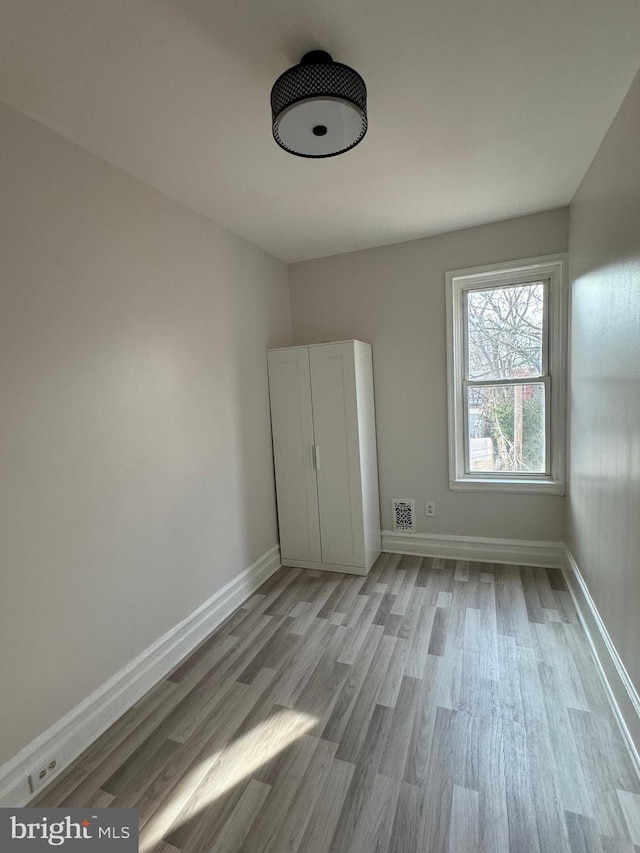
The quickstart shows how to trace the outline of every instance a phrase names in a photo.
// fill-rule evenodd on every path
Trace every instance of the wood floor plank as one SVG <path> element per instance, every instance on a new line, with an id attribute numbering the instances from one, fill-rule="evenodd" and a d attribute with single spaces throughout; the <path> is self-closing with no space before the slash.
<path id="1" fill-rule="evenodd" d="M 339 610 L 341 603 L 349 593 L 349 590 L 353 588 L 348 576 L 343 576 L 331 591 L 330 595 L 326 598 L 322 606 L 317 613 L 318 618 L 326 619 L 330 619 L 333 613 Z"/>
<path id="2" fill-rule="evenodd" d="M 329 849 L 333 853 L 339 853 L 344 850 L 349 850 L 359 822 L 371 796 L 373 783 L 378 776 L 378 769 L 386 743 L 392 720 L 393 711 L 385 706 L 377 705 L 370 719 L 354 771 L 350 786 L 345 796 L 343 805 Z"/>
<path id="3" fill-rule="evenodd" d="M 167 738 L 155 746 L 145 758 L 137 751 L 108 779 L 102 785 L 102 789 L 114 796 L 118 807 L 130 806 L 146 789 L 180 749 L 180 743 Z"/>
<path id="4" fill-rule="evenodd" d="M 291 629 L 291 632 L 296 635 L 304 635 L 322 609 L 326 602 L 339 587 L 339 576 L 335 576 L 336 579 L 327 582 L 319 588 L 318 593 L 311 602 L 308 602 L 308 606 L 304 614 L 296 618 L 295 623 Z"/>
<path id="5" fill-rule="evenodd" d="M 402 680 L 401 686 L 392 719 L 390 732 L 384 749 L 379 767 L 379 773 L 397 779 L 403 779 L 411 737 L 413 730 L 420 692 L 420 681 L 405 676 Z"/>
<path id="6" fill-rule="evenodd" d="M 252 655 L 247 665 L 237 676 L 239 682 L 250 684 L 263 667 L 279 666 L 295 655 L 301 642 L 292 632 L 296 619 L 287 616 L 281 623 L 277 629 L 254 655 Z"/>
<path id="7" fill-rule="evenodd" d="M 231 789 L 216 797 L 204 802 L 194 815 L 189 812 L 183 817 L 179 812 L 173 821 L 167 836 L 159 842 L 154 842 L 152 832 L 153 823 L 147 824 L 141 833 L 142 853 L 156 853 L 157 845 L 165 843 L 176 849 L 191 851 L 195 853 L 207 853 L 211 844 L 223 831 L 244 796 L 251 780 L 244 780 Z"/>
<path id="8" fill-rule="evenodd" d="M 422 788 L 402 782 L 399 792 L 396 810 L 389 847 L 389 853 L 421 853 L 419 846 L 420 841 L 419 836 L 422 819 L 422 812 L 424 800 Z"/>
<path id="9" fill-rule="evenodd" d="M 563 808 L 571 813 L 580 814 L 591 818 L 595 817 L 595 809 L 593 801 L 593 790 L 584 774 L 567 710 L 562 701 L 562 697 L 555 692 L 557 685 L 553 678 L 553 666 L 546 662 L 540 662 L 538 668 L 547 722 L 547 730 L 551 745 L 552 761 Z"/>
<path id="10" fill-rule="evenodd" d="M 505 665 L 501 672 L 500 679 L 501 686 L 511 682 L 514 691 L 513 718 L 523 723 L 529 720 L 540 721 L 546 724 L 548 720 L 540 674 L 539 661 L 533 649 L 514 645 L 512 638 L 500 637 L 501 642 L 511 641 L 514 646 L 509 648 L 509 657 L 505 661 Z"/>
<path id="11" fill-rule="evenodd" d="M 433 639 L 433 634 L 436 629 L 436 621 L 440 613 L 445 614 L 447 611 L 423 603 L 420 608 L 416 625 L 408 639 L 409 643 L 409 651 L 407 657 L 407 663 L 405 667 L 405 675 L 414 678 L 422 678 L 428 654 L 433 654 L 430 650 Z"/>
<path id="12" fill-rule="evenodd" d="M 326 620 L 317 619 L 308 631 L 299 653 L 290 660 L 288 666 L 279 668 L 279 673 L 274 682 L 273 695 L 277 702 L 286 706 L 293 706 L 311 678 L 324 654 L 327 646 L 331 644 L 334 637 L 339 634 L 342 639 L 344 635 L 343 626 L 338 626 Z"/>
<path id="13" fill-rule="evenodd" d="M 341 628 L 333 636 L 324 653 L 318 662 L 311 676 L 307 681 L 303 689 L 292 704 L 295 708 L 308 713 L 315 718 L 318 734 L 322 731 L 337 701 L 350 670 L 350 666 L 338 662 L 337 658 L 343 645 L 347 629 Z"/>
<path id="14" fill-rule="evenodd" d="M 175 847 L 165 842 L 161 842 L 154 848 L 154 853 L 182 853 Z"/>
<path id="15" fill-rule="evenodd" d="M 272 833 L 270 841 L 264 848 L 272 853 L 294 853 L 298 850 L 315 806 L 334 762 L 334 758 L 337 745 L 328 741 L 319 740 L 303 777 L 297 788 L 284 816 Z M 273 804 L 265 804 L 265 820 L 271 820 Z"/>
<path id="16" fill-rule="evenodd" d="M 401 594 L 406 584 L 406 570 L 398 567 L 401 560 L 401 555 L 391 555 L 396 558 L 389 562 L 386 570 L 389 576 L 389 591 L 395 596 Z M 395 600 L 392 612 L 397 612 L 395 609 Z"/>
<path id="17" fill-rule="evenodd" d="M 112 806 L 115 799 L 113 795 L 99 789 L 88 799 L 86 804 L 88 808 L 106 808 Z"/>
<path id="18" fill-rule="evenodd" d="M 396 594 L 403 584 L 404 576 L 404 569 L 399 568 L 403 556 L 398 554 L 388 553 L 385 560 L 380 578 L 380 582 L 387 584 L 389 593 Z"/>
<path id="19" fill-rule="evenodd" d="M 458 712 L 437 707 L 436 711 L 429 758 L 429 773 L 430 783 L 423 786 L 425 800 L 420 831 L 420 849 L 429 850 L 447 850 L 449 837 L 453 792 L 453 769 L 451 759 L 455 748 L 454 739 L 456 716 Z"/>
<path id="20" fill-rule="evenodd" d="M 382 626 L 371 626 L 365 637 L 360 649 L 360 655 L 356 657 L 345 682 L 342 687 L 335 703 L 331 714 L 325 726 L 322 737 L 339 743 L 343 738 L 345 730 L 349 723 L 352 711 L 373 660 L 377 655 L 383 636 Z M 338 663 L 344 663 L 342 654 L 338 659 Z"/>
<path id="21" fill-rule="evenodd" d="M 454 785 L 453 791 L 448 848 L 449 853 L 475 853 L 479 850 L 480 838 L 479 811 L 479 795 L 478 791 Z"/>
<path id="22" fill-rule="evenodd" d="M 433 612 L 432 627 L 427 648 L 428 654 L 440 656 L 445 656 L 448 625 L 450 619 L 449 612 L 449 607 L 445 608 L 438 606 Z M 418 667 L 414 667 L 414 677 L 419 677 L 419 661 Z M 421 621 L 425 618 L 426 612 L 426 608 L 422 610 Z M 412 674 L 409 670 L 406 674 L 410 675 Z"/>
<path id="23" fill-rule="evenodd" d="M 351 642 L 346 645 L 338 660 L 342 663 L 353 665 L 368 633 L 367 629 L 373 625 L 373 621 L 378 610 L 383 597 L 383 593 L 373 593 L 367 596 L 360 596 L 360 602 L 364 601 L 364 605 L 360 604 L 354 608 L 354 614 L 348 615 L 343 624 L 347 627 L 352 629 Z M 373 626 L 380 629 L 379 634 L 384 633 L 384 626 L 377 625 Z"/>
<path id="24" fill-rule="evenodd" d="M 525 850 L 531 853 L 544 853 L 540 846 L 536 812 L 534 807 L 532 786 L 534 781 L 531 772 L 531 764 L 528 753 L 524 726 L 517 722 L 506 719 L 502 721 L 505 753 L 505 780 L 510 847 L 514 850 Z"/>
<path id="25" fill-rule="evenodd" d="M 349 845 L 349 853 L 387 853 L 401 782 L 378 774 L 371 784 L 371 792 L 361 813 Z"/>
<path id="26" fill-rule="evenodd" d="M 407 640 L 397 638 L 393 655 L 386 673 L 382 682 L 377 700 L 379 704 L 385 705 L 389 707 L 396 707 L 402 684 L 411 646 Z"/>
<path id="27" fill-rule="evenodd" d="M 631 842 L 636 845 L 640 845 L 640 796 L 631 792 L 617 789 L 616 793 L 622 809 L 628 830 Z"/>
<path id="28" fill-rule="evenodd" d="M 271 790 L 270 786 L 252 779 L 248 784 L 238 802 L 220 831 L 207 849 L 211 853 L 234 853 L 239 849 Z M 184 848 L 182 853 L 187 853 L 188 848 Z"/>
<path id="29" fill-rule="evenodd" d="M 630 842 L 623 841 L 619 839 L 613 839 L 606 836 L 600 836 L 600 841 L 603 853 L 637 853 L 640 849 L 640 845 L 634 845 Z"/>
<path id="30" fill-rule="evenodd" d="M 352 781 L 355 766 L 335 759 L 331 764 L 325 781 L 315 806 L 311 812 L 309 821 L 298 849 L 302 853 L 327 853 L 329 848 Z"/>
<path id="31" fill-rule="evenodd" d="M 417 567 L 417 573 L 414 586 L 420 588 L 428 588 L 429 583 L 433 566 L 433 559 L 427 557 L 423 558 L 416 557 L 406 559 L 413 559 Z"/>
<path id="32" fill-rule="evenodd" d="M 318 739 L 304 735 L 290 747 L 290 758 L 275 783 L 257 819 L 253 824 L 237 853 L 278 853 L 281 830 L 295 832 L 295 828 L 287 823 L 287 817 L 318 745 Z"/>
<path id="33" fill-rule="evenodd" d="M 640 849 L 640 785 L 561 572 L 557 570 L 384 554 L 366 578 L 283 567 L 36 798 L 33 804 L 102 807 L 132 806 L 140 810 L 141 853 L 464 853 L 631 853 Z"/>
<path id="34" fill-rule="evenodd" d="M 373 658 L 351 708 L 350 715 L 340 741 L 336 757 L 354 764 L 360 753 L 370 719 L 377 702 L 380 689 L 389 664 L 395 650 L 396 638 L 383 636 L 377 648 L 376 654 Z"/>
<path id="35" fill-rule="evenodd" d="M 392 614 L 401 615 L 405 615 L 411 597 L 418 571 L 417 567 L 413 570 L 405 563 L 404 558 L 399 565 L 403 567 L 401 570 L 404 574 L 402 586 L 398 589 L 396 585 L 393 590 L 396 596 L 391 612 Z"/>
<path id="36" fill-rule="evenodd" d="M 541 851 L 553 849 L 560 853 L 569 853 L 569 843 L 565 833 L 559 833 L 557 827 L 562 826 L 563 812 L 557 781 L 553 774 L 547 774 L 547 768 L 552 764 L 551 747 L 544 722 L 537 719 L 528 719 L 524 728 L 525 744 L 529 765 L 529 773 L 533 779 L 546 778 L 546 785 L 529 785 L 534 808 L 538 835 Z"/>
<path id="37" fill-rule="evenodd" d="M 560 631 L 554 637 L 569 649 L 574 664 L 580 675 L 582 686 L 585 693 L 587 704 L 591 711 L 605 717 L 610 713 L 611 706 L 607 696 L 602 687 L 602 679 L 599 672 L 593 666 L 593 656 L 581 626 L 570 623 L 563 623 Z"/>
<path id="38" fill-rule="evenodd" d="M 420 689 L 411 737 L 409 744 L 404 779 L 409 784 L 424 788 L 428 785 L 431 752 L 439 706 L 438 701 L 439 692 L 442 687 L 439 676 L 443 659 L 433 656 L 428 656 L 424 676 L 421 681 Z M 455 712 L 455 708 L 448 707 L 449 711 Z"/>
<path id="39" fill-rule="evenodd" d="M 519 568 L 514 566 L 497 566 L 495 572 L 495 588 L 498 632 L 512 636 L 516 639 L 516 644 L 524 646 L 533 646 L 528 612 Z"/>
<path id="40" fill-rule="evenodd" d="M 603 853 L 602 848 L 601 840 L 597 832 L 595 821 L 583 815 L 567 811 L 565 817 L 569 839 L 571 853 Z"/>
<path id="41" fill-rule="evenodd" d="M 233 679 L 223 679 L 215 691 L 208 689 L 206 697 L 201 703 L 194 703 L 194 707 L 190 708 L 190 713 L 184 716 L 172 725 L 169 735 L 171 739 L 180 743 L 185 743 L 207 720 L 219 705 L 226 701 L 227 697 L 230 693 L 237 693 L 242 690 L 238 682 Z"/>
<path id="42" fill-rule="evenodd" d="M 541 600 L 539 587 L 536 582 L 536 570 L 532 567 L 521 567 L 520 575 L 528 617 L 530 622 L 546 623 L 543 607 L 545 606 Z"/>
<path id="43" fill-rule="evenodd" d="M 381 602 L 373 620 L 373 624 L 386 626 L 391 613 L 396 596 L 387 591 L 384 591 Z"/>
<path id="44" fill-rule="evenodd" d="M 454 576 L 455 581 L 468 582 L 469 580 L 469 561 L 456 561 L 456 566 Z"/>
<path id="45" fill-rule="evenodd" d="M 213 637 L 203 643 L 177 667 L 168 676 L 169 681 L 181 683 L 188 677 L 195 682 L 199 681 L 212 667 L 217 662 L 227 655 L 230 649 L 238 643 L 239 638 L 235 636 L 222 636 L 222 629 L 220 633 L 216 632 Z"/>
<path id="46" fill-rule="evenodd" d="M 611 731 L 606 722 L 597 715 L 568 707 L 567 712 L 575 741 L 580 765 L 583 775 L 589 782 L 594 816 L 601 834 L 612 837 L 624 837 L 628 830 L 620 799 L 617 791 L 622 786 L 617 763 L 612 755 Z"/>
<path id="47" fill-rule="evenodd" d="M 497 853 L 509 850 L 509 818 L 507 802 L 505 745 L 501 715 L 495 714 L 482 721 L 482 735 L 479 744 L 478 780 L 480 817 L 480 848 L 483 853 Z"/>

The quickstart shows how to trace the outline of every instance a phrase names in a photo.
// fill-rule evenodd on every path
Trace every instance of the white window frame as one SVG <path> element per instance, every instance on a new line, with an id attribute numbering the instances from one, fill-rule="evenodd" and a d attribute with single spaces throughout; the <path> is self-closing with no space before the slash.
<path id="1" fill-rule="evenodd" d="M 449 486 L 451 490 L 565 494 L 566 373 L 566 330 L 567 254 L 557 254 L 446 272 L 445 277 L 446 292 L 449 443 Z M 542 377 L 534 381 L 545 383 L 546 472 L 541 474 L 468 472 L 466 455 L 467 403 L 465 397 L 466 381 L 465 370 L 466 324 L 465 295 L 468 291 L 526 283 L 544 280 L 546 289 L 544 321 Z M 487 384 L 501 384 L 494 380 Z"/>

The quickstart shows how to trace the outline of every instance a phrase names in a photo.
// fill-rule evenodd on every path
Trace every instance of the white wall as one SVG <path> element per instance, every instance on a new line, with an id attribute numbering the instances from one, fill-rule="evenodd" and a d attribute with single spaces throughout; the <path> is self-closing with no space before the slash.
<path id="1" fill-rule="evenodd" d="M 277 542 L 265 349 L 290 344 L 290 318 L 286 268 L 282 263 L 15 112 L 0 106 L 0 258 L 0 455 L 1 643 L 0 762 L 5 761 Z"/>
<path id="2" fill-rule="evenodd" d="M 289 267 L 294 341 L 297 345 L 356 337 L 373 344 L 382 520 L 384 529 L 391 529 L 391 498 L 415 498 L 419 532 L 541 540 L 564 539 L 564 497 L 555 496 L 467 493 L 451 492 L 448 487 L 445 304 L 444 272 L 452 269 L 567 251 L 568 210 L 560 209 L 419 240 L 295 264 Z M 436 501 L 436 518 L 424 518 L 424 501 Z"/>
<path id="3" fill-rule="evenodd" d="M 572 315 L 570 417 L 570 451 L 571 485 L 568 503 L 568 542 L 600 613 L 636 687 L 640 688 L 640 455 L 640 74 L 636 79 L 572 203 L 570 211 L 570 265 L 572 281 Z"/>

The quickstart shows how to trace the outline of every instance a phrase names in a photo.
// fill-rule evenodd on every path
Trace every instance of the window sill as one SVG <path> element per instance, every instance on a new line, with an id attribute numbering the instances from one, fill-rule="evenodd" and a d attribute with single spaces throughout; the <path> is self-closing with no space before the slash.
<path id="1" fill-rule="evenodd" d="M 554 495 L 564 495 L 566 491 L 565 483 L 555 480 L 519 480 L 491 478 L 469 478 L 459 479 L 449 482 L 449 489 L 453 491 L 464 491 L 510 493 L 549 494 Z"/>

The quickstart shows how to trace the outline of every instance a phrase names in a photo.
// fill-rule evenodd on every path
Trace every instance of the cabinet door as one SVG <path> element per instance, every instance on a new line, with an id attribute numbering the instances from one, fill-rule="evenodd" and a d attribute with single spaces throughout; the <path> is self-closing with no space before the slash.
<path id="1" fill-rule="evenodd" d="M 363 519 L 360 468 L 354 348 L 351 342 L 343 344 L 309 347 L 310 358 L 315 440 L 317 451 L 317 476 L 321 542 L 323 563 L 354 566 L 365 566 Z"/>
<path id="2" fill-rule="evenodd" d="M 308 348 L 302 347 L 268 352 L 269 380 L 281 554 L 282 558 L 320 562 L 321 554 L 317 489 L 314 462 L 314 437 Z"/>

